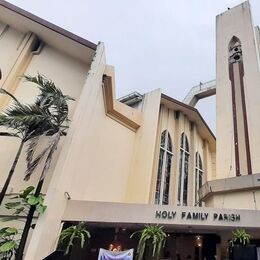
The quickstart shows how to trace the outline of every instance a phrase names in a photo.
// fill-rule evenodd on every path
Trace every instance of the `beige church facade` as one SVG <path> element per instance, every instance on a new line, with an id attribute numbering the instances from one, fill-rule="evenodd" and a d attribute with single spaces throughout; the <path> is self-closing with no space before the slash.
<path id="1" fill-rule="evenodd" d="M 219 259 L 228 259 L 228 242 L 231 238 L 231 232 L 237 228 L 246 228 L 252 235 L 256 244 L 260 246 L 260 148 L 260 119 L 258 115 L 260 100 L 260 74 L 259 65 L 260 37 L 259 28 L 253 26 L 248 1 L 217 16 L 217 54 L 216 90 L 217 102 L 217 136 L 214 135 L 196 108 L 163 94 L 160 89 L 141 95 L 136 92 L 117 100 L 115 94 L 116 90 L 114 68 L 106 63 L 104 43 L 94 44 L 43 20 L 2 0 L 0 4 L 0 67 L 2 74 L 1 87 L 11 92 L 20 100 L 27 103 L 32 102 L 37 92 L 34 86 L 21 80 L 20 75 L 36 75 L 38 71 L 49 78 L 67 94 L 74 97 L 76 101 L 70 103 L 70 126 L 67 136 L 62 138 L 43 187 L 47 210 L 37 221 L 37 225 L 30 235 L 24 260 L 41 260 L 56 249 L 58 237 L 64 223 L 72 223 L 85 220 L 93 231 L 93 243 L 86 251 L 85 259 L 96 259 L 99 247 L 107 248 L 115 239 L 120 244 L 120 235 L 125 249 L 132 246 L 128 234 L 150 223 L 163 225 L 170 235 L 167 249 L 175 260 L 178 253 L 184 260 L 189 254 L 194 259 L 210 259 L 215 256 Z M 19 144 L 14 138 L 0 137 L 0 162 L 1 168 L 0 183 L 4 183 Z M 7 192 L 6 200 L 12 195 L 30 185 L 37 185 L 40 170 L 27 182 L 23 181 L 26 165 L 24 152 Z M 4 96 L 0 96 L 0 106 L 3 111 L 10 101 Z M 107 239 L 95 240 L 99 232 L 107 233 Z M 7 213 L 2 209 L 2 216 Z"/>

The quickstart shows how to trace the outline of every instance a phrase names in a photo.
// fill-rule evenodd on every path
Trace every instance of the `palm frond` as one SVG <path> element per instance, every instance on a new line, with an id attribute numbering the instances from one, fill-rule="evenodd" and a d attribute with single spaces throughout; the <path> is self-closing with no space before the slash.
<path id="1" fill-rule="evenodd" d="M 44 76 L 40 74 L 38 74 L 38 75 L 34 77 L 30 76 L 24 76 L 25 80 L 29 82 L 31 82 L 37 84 L 40 90 L 40 92 L 38 96 L 37 97 L 37 102 L 36 100 L 37 105 L 43 109 L 45 109 L 47 113 L 53 117 L 53 122 L 58 125 L 60 125 L 64 122 L 68 121 L 68 106 L 67 102 L 70 100 L 75 100 L 68 95 L 64 95 L 60 89 L 56 87 L 55 83 Z"/>
<path id="2" fill-rule="evenodd" d="M 2 88 L 0 88 L 0 94 L 4 94 L 10 96 L 17 104 L 21 104 L 16 97 L 6 90 Z"/>
<path id="3" fill-rule="evenodd" d="M 5 132 L 0 132 L 0 136 L 4 136 L 13 137 L 18 137 L 20 136 L 15 133 Z"/>
<path id="4" fill-rule="evenodd" d="M 50 149 L 50 147 L 48 146 L 39 153 L 41 154 L 39 154 L 31 161 L 27 161 L 27 166 L 25 174 L 24 180 L 27 181 L 29 180 L 31 175 L 35 170 L 39 164 L 40 164 L 44 157 Z"/>
<path id="5" fill-rule="evenodd" d="M 34 137 L 30 139 L 30 140 L 27 146 L 26 158 L 27 164 L 27 169 L 29 168 L 32 162 L 35 151 L 39 140 L 39 136 L 38 135 Z"/>
<path id="6" fill-rule="evenodd" d="M 53 157 L 53 155 L 58 146 L 59 141 L 61 136 L 61 132 L 57 132 L 54 136 L 54 137 L 50 145 L 50 149 L 46 159 L 45 163 L 40 179 L 40 181 L 45 178 L 46 175 L 50 167 L 51 162 Z"/>
<path id="7" fill-rule="evenodd" d="M 31 105 L 15 104 L 5 109 L 4 113 L 0 114 L 0 125 L 3 126 L 14 129 L 25 129 L 32 125 L 36 125 L 42 122 L 50 121 L 50 117 L 36 105 L 35 104 Z"/>
<path id="8" fill-rule="evenodd" d="M 63 94 L 60 88 L 56 87 L 55 83 L 51 80 L 50 80 L 45 76 L 38 73 L 37 76 L 24 75 L 23 77 L 24 77 L 26 81 L 34 83 L 38 85 L 40 92 L 39 97 L 38 95 L 39 100 L 42 100 L 42 98 L 45 102 L 49 99 L 47 98 L 56 97 L 62 97 L 65 101 L 74 100 L 76 100 L 71 97 Z"/>
<path id="9" fill-rule="evenodd" d="M 8 95 L 15 101 L 2 113 L 0 113 L 0 125 L 10 129 L 14 130 L 14 136 L 20 136 L 25 141 L 29 141 L 26 158 L 27 162 L 27 169 L 25 175 L 25 179 L 29 179 L 31 175 L 45 156 L 47 155 L 43 170 L 42 177 L 40 178 L 44 178 L 50 166 L 54 151 L 56 150 L 61 135 L 64 135 L 69 121 L 68 116 L 69 107 L 67 102 L 74 99 L 64 94 L 59 88 L 55 86 L 55 83 L 39 73 L 35 77 L 31 76 L 22 76 L 27 81 L 36 84 L 40 91 L 34 104 L 22 104 L 10 93 L 4 89 L 0 89 L 0 93 Z M 45 148 L 35 157 L 35 152 L 39 137 L 43 135 L 52 136 L 50 144 Z M 1 135 L 4 136 L 8 136 L 7 131 Z"/>
<path id="10" fill-rule="evenodd" d="M 58 131 L 58 127 L 52 122 L 52 116 L 47 113 L 35 104 L 29 105 L 18 104 L 14 104 L 6 109 L 5 113 L 0 114 L 0 126 L 4 126 L 8 128 L 16 131 L 16 134 L 22 134 L 26 140 L 35 137 L 33 136 L 41 135 L 47 131 L 54 133 Z"/>
<path id="11" fill-rule="evenodd" d="M 27 162 L 27 167 L 25 175 L 24 180 L 29 180 L 31 175 L 37 167 L 47 153 L 47 158 L 46 158 L 40 179 L 40 181 L 45 178 L 45 176 L 49 169 L 52 159 L 54 153 L 57 148 L 60 138 L 61 134 L 62 133 L 58 132 L 53 136 L 52 135 L 52 139 L 48 146 L 44 149 L 43 149 L 41 153 L 33 159 L 29 156 L 32 156 L 34 152 L 35 146 L 35 144 L 33 140 L 31 145 L 29 145 L 29 150 L 27 150 L 27 154 L 28 152 L 29 154 Z"/>

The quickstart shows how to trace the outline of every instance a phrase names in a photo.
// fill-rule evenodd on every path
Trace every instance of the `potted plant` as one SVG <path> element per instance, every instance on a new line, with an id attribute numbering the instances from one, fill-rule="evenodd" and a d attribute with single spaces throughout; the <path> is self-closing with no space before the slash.
<path id="1" fill-rule="evenodd" d="M 250 245 L 250 239 L 252 238 L 251 235 L 246 232 L 245 229 L 236 229 L 236 230 L 232 232 L 233 236 L 230 242 L 231 250 L 231 259 L 236 260 L 257 260 L 256 247 L 255 245 Z"/>
<path id="2" fill-rule="evenodd" d="M 143 260 L 145 256 L 145 251 L 148 259 L 154 259 L 158 260 L 160 256 L 162 248 L 163 249 L 164 248 L 167 236 L 167 234 L 163 231 L 163 227 L 158 225 L 154 226 L 150 225 L 146 225 L 145 228 L 139 231 L 134 232 L 130 237 L 131 238 L 136 234 L 140 234 L 140 238 L 138 243 L 136 260 Z"/>
<path id="3" fill-rule="evenodd" d="M 58 249 L 43 259 L 44 260 L 66 260 L 70 259 L 70 255 L 72 247 L 76 244 L 79 244 L 82 249 L 84 246 L 89 240 L 91 236 L 88 230 L 87 230 L 85 222 L 80 222 L 79 224 L 70 226 L 61 231 L 59 238 L 58 245 Z"/>
<path id="4" fill-rule="evenodd" d="M 80 222 L 79 224 L 71 226 L 63 230 L 62 231 L 59 237 L 59 244 L 58 242 L 59 247 L 63 248 L 64 250 L 64 255 L 69 255 L 70 252 L 72 247 L 76 244 L 74 243 L 79 243 L 81 248 L 83 248 L 86 242 L 88 242 L 91 236 L 88 230 L 87 230 L 85 222 Z"/>

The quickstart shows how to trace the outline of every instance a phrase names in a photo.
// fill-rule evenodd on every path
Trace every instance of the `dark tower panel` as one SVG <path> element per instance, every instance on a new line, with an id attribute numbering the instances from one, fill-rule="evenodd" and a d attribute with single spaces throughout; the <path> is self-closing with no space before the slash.
<path id="1" fill-rule="evenodd" d="M 229 44 L 229 78 L 231 82 L 232 103 L 233 121 L 234 138 L 235 160 L 236 176 L 240 176 L 242 174 L 252 174 L 251 160 L 249 139 L 247 119 L 246 104 L 245 94 L 244 79 L 244 73 L 243 54 L 242 50 L 241 41 L 237 37 L 233 36 Z"/>

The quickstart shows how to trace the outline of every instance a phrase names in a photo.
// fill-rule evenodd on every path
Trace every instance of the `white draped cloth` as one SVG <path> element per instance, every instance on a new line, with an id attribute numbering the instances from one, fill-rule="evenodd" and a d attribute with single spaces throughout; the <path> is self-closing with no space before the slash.
<path id="1" fill-rule="evenodd" d="M 112 251 L 106 250 L 101 248 L 99 252 L 98 260 L 132 260 L 133 258 L 133 249 L 122 251 Z"/>

